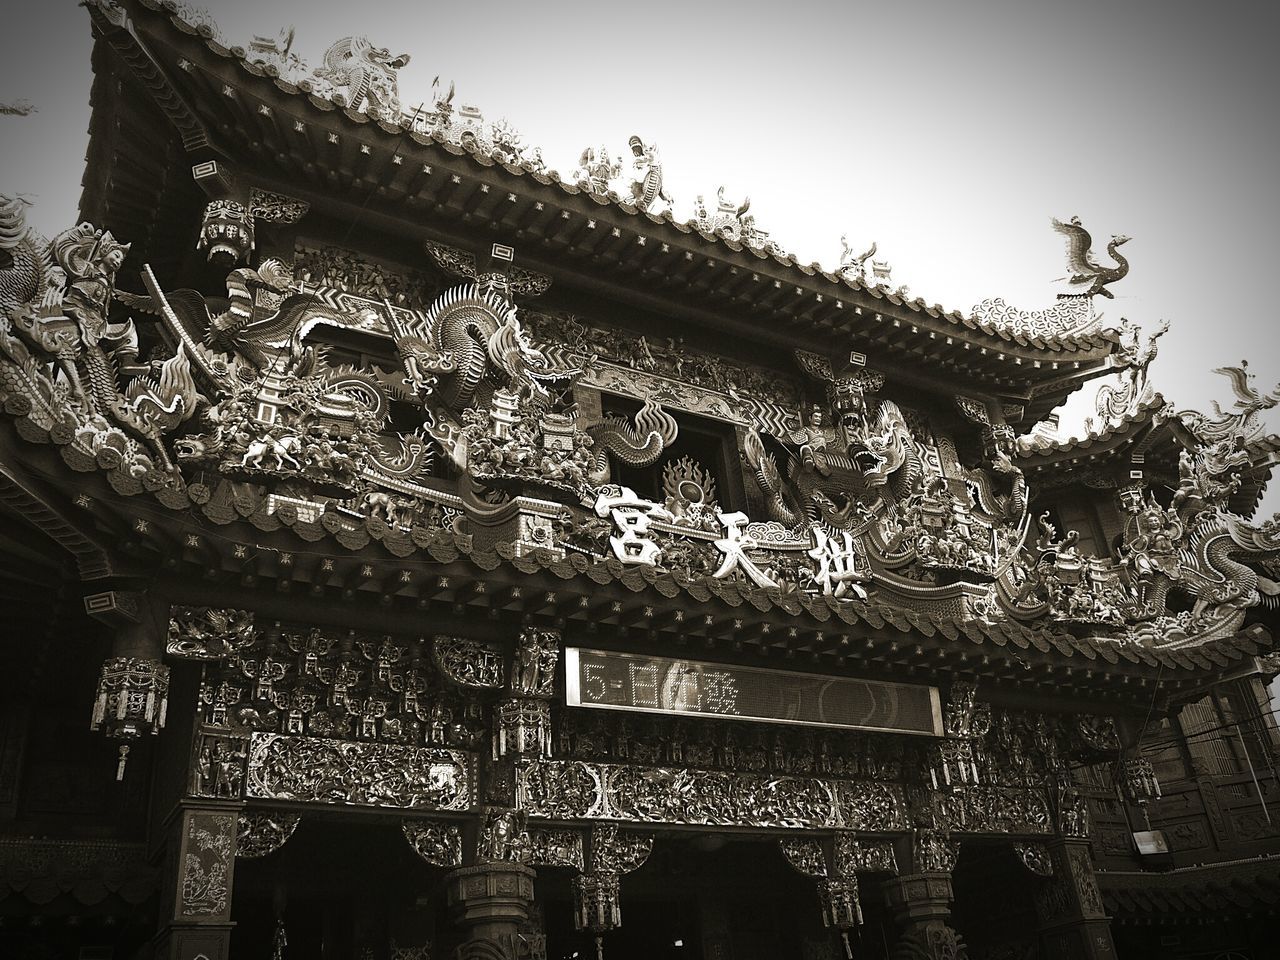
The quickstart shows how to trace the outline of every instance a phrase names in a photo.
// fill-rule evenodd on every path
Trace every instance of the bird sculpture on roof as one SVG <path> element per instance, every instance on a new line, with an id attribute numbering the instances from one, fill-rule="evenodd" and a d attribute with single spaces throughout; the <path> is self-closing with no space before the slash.
<path id="1" fill-rule="evenodd" d="M 1228 378 L 1236 398 L 1232 409 L 1224 411 L 1216 399 L 1212 404 L 1215 416 L 1211 417 L 1193 410 L 1181 411 L 1178 415 L 1184 424 L 1205 444 L 1238 439 L 1245 443 L 1256 441 L 1265 431 L 1262 413 L 1280 404 L 1280 384 L 1268 394 L 1254 386 L 1255 375 L 1248 370 L 1248 360 L 1243 360 L 1239 366 L 1218 368 L 1213 371 Z"/>
<path id="2" fill-rule="evenodd" d="M 1111 298 L 1115 296 L 1105 287 L 1125 277 L 1129 270 L 1129 263 L 1117 250 L 1131 238 L 1124 235 L 1113 235 L 1107 246 L 1107 253 L 1115 262 L 1115 266 L 1104 266 L 1099 264 L 1092 253 L 1093 239 L 1077 216 L 1064 223 L 1055 218 L 1051 220 L 1054 229 L 1066 237 L 1068 270 L 1071 274 L 1067 278 L 1068 288 L 1064 295 L 1073 296 L 1090 296 L 1099 295 Z"/>

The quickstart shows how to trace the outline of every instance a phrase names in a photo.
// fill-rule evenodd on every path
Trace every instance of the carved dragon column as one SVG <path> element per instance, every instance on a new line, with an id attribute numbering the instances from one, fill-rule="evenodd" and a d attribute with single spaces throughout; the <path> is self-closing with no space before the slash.
<path id="1" fill-rule="evenodd" d="M 285 841 L 298 821 L 287 814 L 244 816 L 242 796 L 245 750 L 203 688 L 193 703 L 181 703 L 182 708 L 193 710 L 194 730 L 179 723 L 189 735 L 180 749 L 176 744 L 165 763 L 178 765 L 184 775 L 177 797 L 158 787 L 155 802 L 160 810 L 174 804 L 164 824 L 165 864 L 162 883 L 162 927 L 154 942 L 156 960 L 224 960 L 229 954 L 234 866 L 242 838 L 246 839 L 245 856 L 266 855 Z M 204 663 L 218 661 L 252 645 L 259 636 L 252 613 L 248 611 L 174 606 L 160 622 L 168 624 L 162 652 L 170 659 Z"/>
<path id="2" fill-rule="evenodd" d="M 1049 861 L 1047 869 L 1034 871 L 1050 877 L 1035 899 L 1041 945 L 1046 956 L 1060 957 L 1064 960 L 1114 960 L 1116 954 L 1110 931 L 1110 920 L 1106 915 L 1093 868 L 1089 840 L 1089 819 L 1085 799 L 1065 780 L 1053 794 L 1056 837 L 1046 844 Z"/>
<path id="3" fill-rule="evenodd" d="M 918 830 L 914 837 L 912 859 L 917 872 L 886 881 L 883 887 L 887 906 L 902 930 L 891 956 L 896 960 L 966 960 L 968 954 L 962 940 L 950 924 L 950 906 L 954 896 L 951 876 L 958 855 L 959 841 L 951 839 L 947 834 L 931 830 Z"/>
<path id="4" fill-rule="evenodd" d="M 521 930 L 528 925 L 534 896 L 531 842 L 526 816 L 515 788 L 517 767 L 551 755 L 550 700 L 554 693 L 554 680 L 561 639 L 557 631 L 526 627 L 519 634 L 507 666 L 505 690 L 493 709 L 492 762 L 486 765 L 482 790 L 487 804 L 472 863 L 455 870 L 447 879 L 448 901 L 455 922 L 464 928 L 465 940 L 458 953 L 458 958 L 515 958 Z"/>

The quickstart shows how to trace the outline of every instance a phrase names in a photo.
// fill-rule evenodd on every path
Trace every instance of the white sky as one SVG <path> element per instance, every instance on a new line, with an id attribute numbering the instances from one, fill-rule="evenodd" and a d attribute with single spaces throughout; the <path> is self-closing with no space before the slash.
<path id="1" fill-rule="evenodd" d="M 457 101 L 479 105 L 488 119 L 508 118 L 565 175 L 587 144 L 622 149 L 631 133 L 659 143 L 678 214 L 687 215 L 696 194 L 750 195 L 758 225 L 802 259 L 836 265 L 842 232 L 859 249 L 874 240 L 913 294 L 962 310 L 997 294 L 1026 309 L 1047 306 L 1063 269 L 1061 241 L 1048 218 L 1079 215 L 1097 238 L 1126 232 L 1132 271 L 1102 308 L 1146 326 L 1173 321 L 1152 374 L 1157 386 L 1181 408 L 1230 400 L 1228 384 L 1210 369 L 1248 358 L 1263 390 L 1280 381 L 1272 278 L 1280 262 L 1277 79 L 1269 7 L 1257 3 L 1111 2 L 1036 3 L 1030 0 L 854 2 L 648 2 L 625 5 L 475 0 L 450 5 L 409 2 L 320 3 L 297 0 L 219 0 L 206 4 L 231 43 L 296 25 L 298 52 L 314 66 L 329 42 L 355 32 L 413 57 L 401 74 L 402 99 L 409 105 L 428 96 L 433 76 L 457 84 Z M 70 0 L 12 5 L 0 60 L 0 102 L 28 97 L 41 112 L 29 117 L 0 117 L 0 191 L 38 194 L 31 221 L 47 233 L 73 223 L 82 167 L 90 79 L 88 17 Z M 1077 419 L 1090 405 L 1087 395 L 1072 403 Z M 1274 489 L 1266 506 L 1280 508 Z"/>

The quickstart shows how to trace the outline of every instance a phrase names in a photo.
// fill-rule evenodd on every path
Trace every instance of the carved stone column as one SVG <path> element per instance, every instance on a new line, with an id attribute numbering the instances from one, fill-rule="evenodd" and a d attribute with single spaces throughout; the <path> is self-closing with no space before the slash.
<path id="1" fill-rule="evenodd" d="M 155 960 L 225 960 L 229 957 L 232 887 L 237 841 L 237 822 L 242 803 L 228 802 L 183 801 L 171 821 L 162 891 L 164 924 L 155 941 Z"/>
<path id="2" fill-rule="evenodd" d="M 885 882 L 883 887 L 887 906 L 902 929 L 894 954 L 936 960 L 966 960 L 967 952 L 959 936 L 949 924 L 953 891 L 950 873 L 929 872 L 900 877 Z"/>
<path id="3" fill-rule="evenodd" d="M 1052 879 L 1045 886 L 1037 898 L 1036 906 L 1043 954 L 1056 960 L 1114 960 L 1116 954 L 1101 896 L 1094 874 L 1088 841 L 1077 838 L 1059 838 L 1048 843 L 1053 869 Z"/>
<path id="4" fill-rule="evenodd" d="M 457 954 L 458 960 L 495 960 L 499 958 L 514 960 L 517 955 L 517 937 L 520 926 L 527 922 L 534 895 L 534 870 L 519 862 L 497 861 L 457 869 L 447 877 L 448 902 L 454 921 L 466 929 L 466 939 Z"/>

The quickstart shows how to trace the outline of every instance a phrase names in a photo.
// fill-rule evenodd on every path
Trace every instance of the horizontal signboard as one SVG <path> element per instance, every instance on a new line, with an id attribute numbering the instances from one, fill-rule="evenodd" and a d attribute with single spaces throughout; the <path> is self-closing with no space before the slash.
<path id="1" fill-rule="evenodd" d="M 567 704 L 573 706 L 774 722 L 936 736 L 942 733 L 939 695 L 934 687 L 576 648 L 566 649 Z"/>

